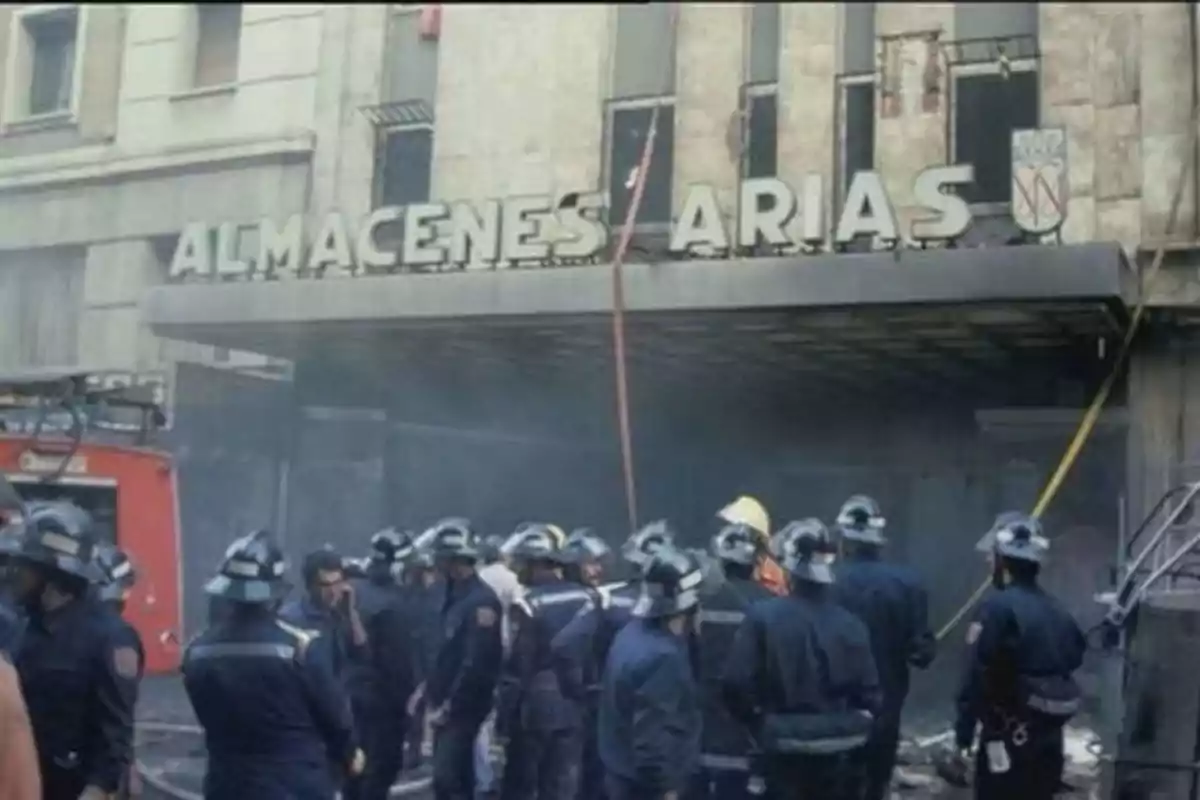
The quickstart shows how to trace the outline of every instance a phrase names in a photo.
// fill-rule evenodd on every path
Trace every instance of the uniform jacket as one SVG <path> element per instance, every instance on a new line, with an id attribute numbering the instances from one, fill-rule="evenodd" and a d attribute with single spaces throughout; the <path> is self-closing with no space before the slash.
<path id="1" fill-rule="evenodd" d="M 591 601 L 594 593 L 579 584 L 563 580 L 556 581 L 531 587 L 510 609 L 514 639 L 505 667 L 498 696 L 498 721 L 503 731 L 513 731 L 517 727 L 540 730 L 561 730 L 576 727 L 580 724 L 577 704 L 568 701 L 561 688 L 555 667 L 551 646 L 554 637 L 572 621 Z"/>
<path id="2" fill-rule="evenodd" d="M 502 664 L 503 655 L 500 626 L 502 615 L 501 603 L 492 589 L 475 574 L 464 580 L 447 583 L 441 619 L 442 628 L 435 655 L 433 669 L 426 682 L 426 699 L 428 707 L 435 709 L 446 706 L 449 717 L 471 723 L 482 722 L 492 710 L 493 696 Z"/>
<path id="3" fill-rule="evenodd" d="M 636 620 L 625 626 L 614 640 L 605 672 L 598 721 L 598 741 L 600 757 L 607 771 L 633 786 L 639 796 L 653 797 L 684 789 L 699 763 L 702 722 L 698 687 L 692 669 L 686 641 L 643 620 Z"/>
<path id="4" fill-rule="evenodd" d="M 29 618 L 15 662 L 29 712 L 43 776 L 52 771 L 63 786 L 78 782 L 81 787 L 91 785 L 111 793 L 117 791 L 127 776 L 133 760 L 134 713 L 144 657 L 136 633 L 103 605 L 81 598 L 51 613 Z"/>
<path id="5" fill-rule="evenodd" d="M 272 617 L 264 608 L 263 613 L 251 616 L 232 615 L 219 625 L 203 632 L 186 647 L 183 660 L 184 687 L 204 733 L 208 759 L 203 792 L 211 800 L 329 800 L 335 789 L 330 764 L 344 768 L 351 760 L 355 748 L 349 702 L 328 661 L 328 651 L 314 646 L 315 640 L 309 633 Z"/>
<path id="6" fill-rule="evenodd" d="M 352 695 L 386 703 L 395 709 L 403 709 L 407 699 L 423 678 L 424 666 L 423 621 L 417 616 L 421 609 L 417 600 L 417 592 L 408 587 L 400 586 L 390 579 L 355 581 L 355 596 L 361 621 L 367 633 L 367 645 L 352 651 L 348 671 L 348 685 Z"/>
<path id="7" fill-rule="evenodd" d="M 861 710 L 877 716 L 883 702 L 867 629 L 859 619 L 831 599 L 825 592 L 801 590 L 784 597 L 775 597 L 751 606 L 730 650 L 722 678 L 723 692 L 730 713 L 749 730 L 759 732 L 767 715 L 803 717 L 812 721 L 815 729 L 822 718 L 837 719 Z"/>
<path id="8" fill-rule="evenodd" d="M 565 696 L 580 702 L 593 698 L 600 688 L 601 678 L 611 645 L 616 635 L 632 618 L 632 610 L 637 598 L 638 587 L 632 583 L 615 587 L 599 587 L 589 605 L 580 611 L 551 641 L 551 659 L 561 688 Z"/>
<path id="9" fill-rule="evenodd" d="M 775 596 L 757 581 L 728 578 L 713 595 L 705 597 L 699 613 L 700 627 L 700 680 L 704 721 L 703 749 L 707 766 L 741 769 L 742 764 L 720 757 L 745 758 L 752 746 L 749 732 L 728 713 L 722 693 L 721 676 L 736 634 L 745 619 L 745 613 L 750 606 Z"/>
<path id="10" fill-rule="evenodd" d="M 29 719 L 16 671 L 4 657 L 0 655 L 0 800 L 41 800 L 42 794 L 38 761 Z"/>
<path id="11" fill-rule="evenodd" d="M 353 644 L 348 621 L 339 612 L 319 606 L 308 594 L 300 598 L 285 603 L 279 611 L 279 617 L 287 623 L 315 635 L 314 644 L 327 650 L 335 673 L 342 681 L 348 680 L 351 663 L 363 656 Z"/>
<path id="12" fill-rule="evenodd" d="M 980 721 L 985 736 L 1006 732 L 1014 721 L 1040 723 L 1031 725 L 1030 736 L 1036 735 L 1039 727 L 1056 735 L 1059 726 L 1030 711 L 1029 694 L 1052 695 L 1057 690 L 1077 691 L 1072 675 L 1082 664 L 1086 646 L 1085 637 L 1072 616 L 1053 598 L 1036 585 L 1011 585 L 986 595 L 970 632 L 967 660 L 958 696 L 959 716 L 955 727 L 957 744 L 964 747 L 973 741 L 975 720 Z"/>
<path id="13" fill-rule="evenodd" d="M 841 605 L 856 615 L 867 627 L 884 697 L 883 716 L 897 724 L 909 687 L 909 665 L 924 668 L 932 662 L 936 649 L 936 640 L 928 622 L 928 596 L 917 575 L 907 567 L 889 563 L 870 556 L 857 555 L 839 562 L 832 594 Z"/>

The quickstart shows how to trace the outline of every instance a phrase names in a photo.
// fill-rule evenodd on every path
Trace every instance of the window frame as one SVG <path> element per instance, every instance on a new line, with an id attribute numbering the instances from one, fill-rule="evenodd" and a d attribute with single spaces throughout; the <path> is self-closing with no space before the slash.
<path id="1" fill-rule="evenodd" d="M 428 131 L 432 141 L 436 134 L 434 122 L 410 122 L 408 123 L 396 123 L 378 127 L 375 132 L 375 148 L 372 161 L 373 167 L 372 210 L 387 206 L 383 199 L 384 189 L 384 174 L 386 170 L 386 158 L 380 158 L 381 154 L 386 155 L 386 145 L 390 137 L 394 134 L 415 131 Z M 432 151 L 429 166 L 431 189 L 427 198 L 419 202 L 429 202 L 432 197 L 433 157 Z"/>
<path id="2" fill-rule="evenodd" d="M 959 164 L 957 120 L 958 79 L 983 76 L 999 76 L 1005 71 L 998 58 L 984 61 L 974 61 L 952 64 L 947 72 L 947 89 L 949 100 L 945 117 L 948 163 Z M 1038 73 L 1037 94 L 1035 101 L 1036 114 L 1039 124 L 1042 118 L 1041 103 L 1042 89 L 1040 83 L 1040 58 L 1035 55 L 1008 60 L 1008 73 Z M 968 204 L 970 208 L 977 216 L 996 216 L 1010 213 L 1010 201 L 982 201 Z"/>
<path id="3" fill-rule="evenodd" d="M 78 122 L 83 84 L 89 9 L 89 4 L 58 3 L 54 4 L 32 4 L 14 7 L 11 14 L 5 63 L 4 102 L 0 112 L 0 124 L 5 128 L 27 125 L 52 124 L 74 124 Z M 74 16 L 75 29 L 70 98 L 66 108 L 35 114 L 29 112 L 32 94 L 33 62 L 36 44 L 30 25 L 39 17 L 69 16 Z"/>
<path id="4" fill-rule="evenodd" d="M 872 87 L 873 106 L 873 118 L 877 127 L 879 119 L 877 98 L 878 86 L 878 76 L 876 72 L 863 72 L 836 76 L 837 90 L 836 100 L 837 106 L 836 122 L 837 126 L 835 168 L 833 192 L 833 207 L 838 214 L 847 193 L 852 175 L 848 170 L 848 102 L 849 90 L 854 87 L 868 86 Z M 871 144 L 872 158 L 871 170 L 876 168 L 877 158 L 875 137 L 873 134 Z M 877 131 L 873 129 L 874 135 Z"/>
<path id="5" fill-rule="evenodd" d="M 615 116 L 618 112 L 651 109 L 658 107 L 669 107 L 674 115 L 677 110 L 677 96 L 673 94 L 614 99 L 608 100 L 605 104 L 604 115 L 604 135 L 602 141 L 603 152 L 602 157 L 603 166 L 601 178 L 604 194 L 609 195 L 612 182 L 613 152 L 613 143 L 612 139 Z M 633 234 L 651 235 L 669 234 L 673 221 L 674 183 L 674 150 L 675 142 L 671 140 L 672 167 L 669 182 L 670 201 L 668 205 L 668 219 L 661 222 L 634 223 Z M 607 196 L 606 223 L 612 231 L 617 232 L 624 224 L 624 220 L 612 221 L 611 212 L 613 197 Z M 655 153 L 659 152 L 660 141 L 656 133 Z"/>
<path id="6" fill-rule="evenodd" d="M 779 165 L 779 85 L 777 81 L 745 84 L 741 90 L 741 129 L 740 133 L 741 151 L 738 161 L 738 183 L 751 179 L 750 172 L 754 100 L 766 98 L 773 98 L 775 102 L 776 123 L 774 149 L 775 175 L 759 177 L 778 177 Z"/>
<path id="7" fill-rule="evenodd" d="M 188 81 L 183 92 L 211 92 L 235 86 L 240 82 L 242 39 L 245 26 L 244 15 L 244 7 L 233 3 L 216 3 L 212 4 L 191 4 L 192 44 L 189 62 L 187 68 Z M 232 79 L 210 83 L 200 83 L 200 67 L 202 48 L 202 29 L 201 20 L 206 9 L 211 9 L 215 6 L 239 6 L 236 48 Z"/>

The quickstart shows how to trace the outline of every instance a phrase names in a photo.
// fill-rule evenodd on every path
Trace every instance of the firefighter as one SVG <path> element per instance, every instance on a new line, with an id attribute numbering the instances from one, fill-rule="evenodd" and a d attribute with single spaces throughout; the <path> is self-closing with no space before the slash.
<path id="1" fill-rule="evenodd" d="M 203 792 L 207 800 L 290 800 L 297 797 L 333 798 L 338 781 L 329 767 L 332 762 L 350 776 L 361 774 L 366 757 L 356 748 L 348 699 L 334 674 L 328 649 L 314 647 L 315 636 L 278 618 L 275 613 L 288 590 L 284 557 L 267 531 L 256 531 L 231 543 L 216 575 L 205 587 L 206 593 L 228 599 L 228 611 L 221 623 L 202 632 L 184 649 L 182 668 L 184 687 L 205 737 L 208 759 Z"/>
<path id="2" fill-rule="evenodd" d="M 353 589 L 347 580 L 342 558 L 328 546 L 305 556 L 302 569 L 305 592 L 301 597 L 283 604 L 278 615 L 289 624 L 320 635 L 314 638 L 318 645 L 330 649 L 335 675 L 345 681 L 351 660 L 362 657 L 361 651 L 366 645 L 367 636 L 358 611 Z"/>
<path id="3" fill-rule="evenodd" d="M 788 580 L 782 568 L 772 557 L 769 546 L 771 535 L 770 518 L 764 505 L 754 497 L 744 495 L 739 497 L 719 511 L 717 517 L 727 524 L 744 524 L 757 533 L 756 579 L 773 593 L 779 595 L 785 595 L 788 591 Z"/>
<path id="4" fill-rule="evenodd" d="M 366 756 L 366 769 L 360 780 L 349 782 L 345 793 L 346 800 L 383 800 L 403 766 L 404 750 L 409 728 L 407 702 L 422 679 L 423 627 L 414 593 L 399 584 L 405 562 L 413 553 L 412 538 L 391 528 L 373 534 L 363 576 L 356 584 L 354 593 L 360 618 L 367 634 L 367 644 L 351 662 L 348 682 L 356 729 Z"/>
<path id="5" fill-rule="evenodd" d="M 6 655 L 11 658 L 15 652 L 24 626 L 23 616 L 13 595 L 11 556 L 18 548 L 21 526 L 11 522 L 0 529 L 0 656 Z"/>
<path id="6" fill-rule="evenodd" d="M 414 553 L 410 557 L 404 571 L 404 584 L 408 591 L 421 632 L 422 649 L 419 658 L 419 673 L 422 677 L 422 681 L 406 706 L 406 713 L 409 720 L 409 733 L 405 763 L 413 768 L 422 764 L 425 757 L 424 749 L 432 744 L 426 734 L 424 692 L 424 681 L 433 669 L 436 652 L 435 645 L 441 638 L 441 612 L 444 596 L 444 586 L 437 572 L 432 553 L 418 546 L 419 539 L 414 541 Z"/>
<path id="7" fill-rule="evenodd" d="M 729 653 L 722 682 L 726 702 L 732 716 L 754 734 L 759 754 L 754 771 L 762 770 L 767 792 L 774 798 L 805 800 L 856 800 L 862 787 L 855 751 L 866 743 L 883 700 L 866 627 L 857 617 L 833 601 L 828 591 L 833 581 L 834 546 L 824 525 L 815 518 L 789 524 L 779 535 L 777 555 L 792 577 L 789 596 L 775 597 L 749 607 Z"/>
<path id="8" fill-rule="evenodd" d="M 95 545 L 93 521 L 85 511 L 69 502 L 42 503 L 25 518 L 19 543 L 13 554 L 17 598 L 29 618 L 15 661 L 34 732 L 45 800 L 99 800 L 118 792 L 132 765 L 134 716 L 141 660 L 139 643 L 128 627 L 115 625 L 109 611 L 88 598 L 89 588 L 101 578 L 93 560 Z"/>
<path id="9" fill-rule="evenodd" d="M 612 641 L 616 634 L 632 617 L 632 610 L 640 591 L 640 573 L 658 549 L 675 541 L 674 531 L 664 520 L 648 524 L 631 535 L 621 548 L 622 559 L 638 571 L 639 578 L 614 587 L 598 587 L 592 602 L 555 637 L 551 646 L 560 685 L 567 694 L 578 701 L 594 703 L 599 692 L 601 677 Z"/>
<path id="10" fill-rule="evenodd" d="M 606 561 L 612 551 L 604 540 L 596 536 L 588 529 L 577 529 L 569 535 L 563 545 L 564 561 L 564 575 L 567 579 L 586 587 L 595 589 L 601 585 L 606 569 Z"/>
<path id="11" fill-rule="evenodd" d="M 712 540 L 712 553 L 721 565 L 723 581 L 713 595 L 706 597 L 699 613 L 700 627 L 700 674 L 704 720 L 704 734 L 702 742 L 701 768 L 697 773 L 692 793 L 697 799 L 730 800 L 746 797 L 750 778 L 748 755 L 752 749 L 751 734 L 729 715 L 722 696 L 720 677 L 735 634 L 743 621 L 748 606 L 774 596 L 754 578 L 759 545 L 759 533 L 744 524 L 726 525 Z"/>
<path id="12" fill-rule="evenodd" d="M 955 727 L 955 742 L 964 761 L 974 739 L 976 719 L 980 728 L 980 741 L 975 760 L 975 797 L 984 800 L 1019 797 L 1023 800 L 1050 800 L 1059 787 L 1063 758 L 1063 727 L 1078 710 L 1082 696 L 1072 674 L 1082 665 L 1086 644 L 1082 631 L 1068 612 L 1038 585 L 1038 575 L 1049 546 L 1036 519 L 1009 513 L 1001 517 L 992 535 L 996 588 L 984 600 L 968 634 L 969 653 L 958 697 L 959 715 Z"/>
<path id="13" fill-rule="evenodd" d="M 133 564 L 123 551 L 112 545 L 101 543 L 95 548 L 94 557 L 102 577 L 101 582 L 96 588 L 96 600 L 113 611 L 113 623 L 123 629 L 121 634 L 123 638 L 136 642 L 139 657 L 138 676 L 139 683 L 144 675 L 145 655 L 143 643 L 135 628 L 122 618 L 137 577 Z M 140 777 L 136 767 L 132 765 L 122 790 L 117 794 L 122 797 L 139 797 L 142 792 Z"/>
<path id="14" fill-rule="evenodd" d="M 864 622 L 870 634 L 872 649 L 883 693 L 883 706 L 870 741 L 861 752 L 863 760 L 864 800 L 883 800 L 888 795 L 899 742 L 901 713 L 909 688 L 909 665 L 922 669 L 929 667 L 936 653 L 936 639 L 928 624 L 928 595 L 918 576 L 908 568 L 881 560 L 886 521 L 877 502 L 866 495 L 854 495 L 843 504 L 836 519 L 844 558 L 838 562 L 832 593 L 835 599 Z"/>
<path id="15" fill-rule="evenodd" d="M 659 548 L 645 565 L 638 599 L 633 611 L 635 619 L 615 636 L 604 675 L 598 725 L 599 749 L 606 773 L 606 789 L 609 800 L 640 800 L 644 798 L 676 798 L 685 792 L 699 761 L 702 720 L 699 689 L 689 656 L 687 640 L 693 630 L 703 575 L 694 556 L 669 545 Z"/>
<path id="16" fill-rule="evenodd" d="M 494 591 L 481 580 L 476 570 L 480 542 L 468 521 L 450 518 L 433 526 L 429 546 L 446 586 L 446 597 L 441 616 L 441 636 L 436 646 L 434 666 L 427 679 L 424 691 L 430 724 L 433 728 L 433 787 L 436 800 L 466 800 L 475 794 L 474 747 L 482 724 L 491 712 L 493 695 L 503 656 L 501 637 L 501 604 Z"/>
<path id="17" fill-rule="evenodd" d="M 513 603 L 511 620 L 513 641 L 498 699 L 497 720 L 501 737 L 519 742 L 505 762 L 505 777 L 513 772 L 517 779 L 505 781 L 513 790 L 508 797 L 547 800 L 572 800 L 577 787 L 582 738 L 580 708 L 562 694 L 551 659 L 550 642 L 592 599 L 585 586 L 565 579 L 562 572 L 568 560 L 551 525 L 529 524 L 520 531 L 521 538 L 511 550 L 525 593 Z"/>

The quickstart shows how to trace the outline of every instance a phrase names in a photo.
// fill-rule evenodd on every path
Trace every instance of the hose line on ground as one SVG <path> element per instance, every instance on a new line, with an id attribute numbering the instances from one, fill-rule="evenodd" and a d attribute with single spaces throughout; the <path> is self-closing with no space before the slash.
<path id="1" fill-rule="evenodd" d="M 623 222 L 617 246 L 612 259 L 612 281 L 613 309 L 612 318 L 616 398 L 625 496 L 630 532 L 637 529 L 638 513 L 630 415 L 625 330 L 625 302 L 622 266 L 632 238 L 644 192 L 649 168 L 653 158 L 661 106 L 656 104 L 652 109 L 646 137 L 635 173 L 629 204 Z M 670 4 L 668 8 L 670 36 L 674 42 L 678 28 L 679 4 Z M 668 59 L 668 69 L 675 70 L 674 59 Z M 609 137 L 614 135 L 610 125 Z"/>
<path id="2" fill-rule="evenodd" d="M 1144 316 L 1148 299 L 1160 272 L 1165 255 L 1166 244 L 1176 225 L 1187 180 L 1196 157 L 1197 138 L 1200 133 L 1200 108 L 1194 108 L 1186 160 L 1180 171 L 1162 238 L 1157 247 L 1152 261 L 1141 284 L 1137 303 L 1110 371 L 1102 383 L 1058 465 L 1040 496 L 1032 512 L 1032 516 L 1041 517 L 1058 492 L 1092 432 L 1107 401 L 1121 374 Z M 985 580 L 937 633 L 937 640 L 942 640 L 954 630 L 986 592 L 991 580 Z"/>

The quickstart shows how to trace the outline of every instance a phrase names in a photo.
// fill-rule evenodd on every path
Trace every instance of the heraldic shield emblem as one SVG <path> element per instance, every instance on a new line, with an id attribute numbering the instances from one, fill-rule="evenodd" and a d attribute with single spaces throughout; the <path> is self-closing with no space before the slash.
<path id="1" fill-rule="evenodd" d="M 1066 134 L 1063 128 L 1014 129 L 1011 140 L 1012 170 L 1012 190 L 1011 211 L 1014 222 L 1021 230 L 1034 235 L 1044 235 L 1057 231 L 1065 221 L 1068 196 Z"/>

